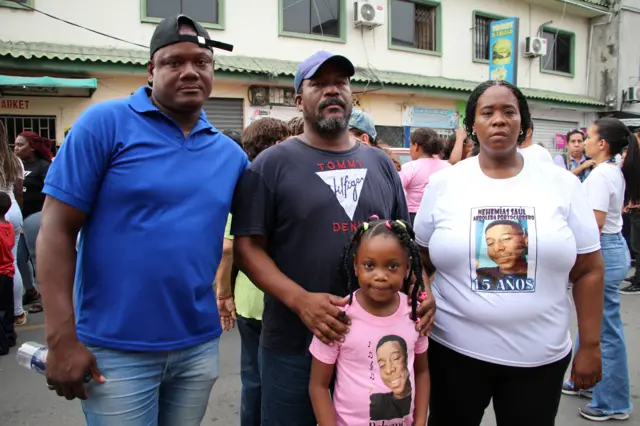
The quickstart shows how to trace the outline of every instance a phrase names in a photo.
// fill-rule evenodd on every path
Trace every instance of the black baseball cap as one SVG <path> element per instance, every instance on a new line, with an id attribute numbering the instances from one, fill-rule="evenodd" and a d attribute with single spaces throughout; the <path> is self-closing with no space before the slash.
<path id="1" fill-rule="evenodd" d="M 230 52 L 233 51 L 233 46 L 229 44 L 216 41 L 211 39 L 207 31 L 198 23 L 187 16 L 182 14 L 174 17 L 170 17 L 166 18 L 159 23 L 156 28 L 151 39 L 150 48 L 150 58 L 160 49 L 169 45 L 182 42 L 191 42 L 210 49 L 216 48 Z M 187 25 L 194 28 L 197 35 L 180 34 L 179 29 L 180 25 Z"/>

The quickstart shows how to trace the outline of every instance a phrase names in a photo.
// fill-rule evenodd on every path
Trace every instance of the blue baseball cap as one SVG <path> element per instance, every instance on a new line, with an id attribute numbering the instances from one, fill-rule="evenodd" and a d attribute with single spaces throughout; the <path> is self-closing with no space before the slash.
<path id="1" fill-rule="evenodd" d="M 318 51 L 302 62 L 299 66 L 295 76 L 294 85 L 296 93 L 299 93 L 303 80 L 310 79 L 316 74 L 320 67 L 329 61 L 334 61 L 344 69 L 349 77 L 352 77 L 355 73 L 355 68 L 351 61 L 344 56 L 338 55 L 325 51 Z"/>
<path id="2" fill-rule="evenodd" d="M 366 113 L 360 110 L 356 110 L 354 109 L 351 114 L 348 125 L 349 129 L 357 129 L 367 134 L 371 139 L 375 140 L 377 135 L 374 123 L 370 116 Z"/>

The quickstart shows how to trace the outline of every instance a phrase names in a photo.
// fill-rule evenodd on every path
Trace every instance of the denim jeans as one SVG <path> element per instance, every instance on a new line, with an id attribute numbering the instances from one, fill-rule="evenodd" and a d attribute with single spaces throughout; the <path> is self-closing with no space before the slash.
<path id="1" fill-rule="evenodd" d="M 280 353 L 265 348 L 261 346 L 260 351 L 262 387 L 262 426 L 313 426 L 317 425 L 309 395 L 309 386 L 311 363 L 311 355 L 296 355 Z"/>
<path id="2" fill-rule="evenodd" d="M 241 401 L 240 422 L 241 426 L 261 426 L 261 383 L 259 359 L 259 345 L 261 329 L 261 321 L 237 316 L 238 329 L 241 339 L 241 362 L 240 373 L 242 386 L 241 391 Z"/>
<path id="3" fill-rule="evenodd" d="M 106 379 L 105 383 L 90 382 L 87 386 L 88 399 L 81 402 L 88 426 L 145 426 L 149 425 L 172 426 L 199 426 L 206 412 L 211 390 L 219 374 L 219 338 L 211 341 L 194 347 L 172 352 L 130 352 L 114 350 L 88 345 L 89 350 L 96 356 L 98 368 Z"/>
<path id="4" fill-rule="evenodd" d="M 18 262 L 23 280 L 24 289 L 38 289 L 37 282 L 35 276 L 36 259 L 35 244 L 40 225 L 41 212 L 36 212 L 23 219 L 23 234 L 20 239 L 18 250 Z"/>
<path id="5" fill-rule="evenodd" d="M 620 309 L 620 299 L 619 288 L 630 267 L 630 255 L 625 241 L 622 235 L 618 234 L 601 234 L 601 244 L 605 267 L 604 286 L 604 305 L 601 338 L 603 372 L 602 379 L 592 390 L 593 394 L 592 401 L 588 406 L 606 414 L 627 413 L 633 409 L 630 399 L 630 384 L 626 345 Z M 576 341 L 575 350 L 579 348 L 578 341 Z"/>
<path id="6" fill-rule="evenodd" d="M 633 282 L 640 285 L 640 211 L 636 210 L 629 214 L 629 224 L 630 250 L 636 261 L 635 273 L 633 278 Z"/>
<path id="7" fill-rule="evenodd" d="M 21 234 L 19 240 L 17 254 L 18 267 L 22 277 L 24 291 L 29 290 L 35 289 L 33 278 L 33 267 L 31 263 L 30 257 L 26 243 L 24 234 Z"/>
<path id="8" fill-rule="evenodd" d="M 14 201 L 5 216 L 5 220 L 9 221 L 13 226 L 15 234 L 15 242 L 12 250 L 12 254 L 14 257 L 14 262 L 15 272 L 13 280 L 14 282 L 14 316 L 18 316 L 24 313 L 22 302 L 23 293 L 24 291 L 21 273 L 18 267 L 18 262 L 17 253 L 23 221 L 21 210 L 17 203 Z"/>

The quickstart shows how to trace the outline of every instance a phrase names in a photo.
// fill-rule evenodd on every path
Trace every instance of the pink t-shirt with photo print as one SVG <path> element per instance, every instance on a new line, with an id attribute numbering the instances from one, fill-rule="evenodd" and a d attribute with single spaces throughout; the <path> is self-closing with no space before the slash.
<path id="1" fill-rule="evenodd" d="M 336 380 L 333 401 L 338 426 L 368 425 L 373 426 L 413 426 L 413 418 L 415 387 L 414 360 L 416 355 L 427 352 L 428 342 L 427 337 L 422 337 L 416 332 L 414 323 L 410 318 L 411 309 L 406 295 L 400 293 L 400 306 L 393 315 L 386 317 L 377 317 L 366 312 L 358 303 L 354 294 L 353 304 L 345 308 L 352 321 L 351 328 L 343 343 L 329 346 L 314 337 L 310 347 L 311 354 L 319 361 L 328 364 L 336 364 Z"/>

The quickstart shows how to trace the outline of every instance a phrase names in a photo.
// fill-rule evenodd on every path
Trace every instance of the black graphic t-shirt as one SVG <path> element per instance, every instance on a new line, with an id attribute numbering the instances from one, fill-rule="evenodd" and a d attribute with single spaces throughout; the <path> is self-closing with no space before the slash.
<path id="1" fill-rule="evenodd" d="M 39 158 L 31 161 L 24 162 L 25 174 L 23 188 L 23 204 L 22 213 L 24 218 L 42 210 L 45 196 L 42 192 L 45 178 L 51 163 L 46 160 Z"/>
<path id="2" fill-rule="evenodd" d="M 235 236 L 261 235 L 267 237 L 267 252 L 284 274 L 310 292 L 324 292 L 342 296 L 347 294 L 347 286 L 343 279 L 341 256 L 350 236 L 360 224 L 374 214 L 382 218 L 408 220 L 409 216 L 404 194 L 399 176 L 390 158 L 383 151 L 360 144 L 347 151 L 326 151 L 311 147 L 296 137 L 266 150 L 250 165 L 238 184 L 234 201 L 232 231 Z M 282 303 L 269 295 L 265 295 L 265 309 L 263 315 L 262 344 L 267 348 L 285 353 L 305 354 L 313 337 L 301 320 Z"/>

